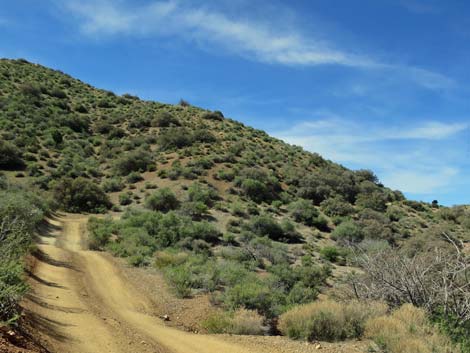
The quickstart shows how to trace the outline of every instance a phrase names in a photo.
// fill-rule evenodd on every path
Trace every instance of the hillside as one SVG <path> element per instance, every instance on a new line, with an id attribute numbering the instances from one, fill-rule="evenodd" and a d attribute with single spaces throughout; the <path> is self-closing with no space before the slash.
<path id="1" fill-rule="evenodd" d="M 367 272 L 367 267 L 378 266 L 377 254 L 393 263 L 395 257 L 423 258 L 436 249 L 451 253 L 456 245 L 463 254 L 470 239 L 470 210 L 464 206 L 449 208 L 405 199 L 402 193 L 383 186 L 371 170 L 354 171 L 271 137 L 262 131 L 251 128 L 228 118 L 218 111 L 214 112 L 195 107 L 183 100 L 176 105 L 145 101 L 128 94 L 120 96 L 108 91 L 96 89 L 63 73 L 21 60 L 0 60 L 0 166 L 6 183 L 34 189 L 52 199 L 51 207 L 74 213 L 107 213 L 112 216 L 92 218 L 88 224 L 90 249 L 109 252 L 136 267 L 157 268 L 165 277 L 176 296 L 183 298 L 208 296 L 215 310 L 201 321 L 199 329 L 217 333 L 285 334 L 294 338 L 340 340 L 359 337 L 364 330 L 309 336 L 289 326 L 289 313 L 324 296 L 344 299 L 384 301 L 393 308 L 409 302 L 435 315 L 443 306 L 441 301 L 434 307 L 397 293 L 366 291 L 381 285 L 358 278 L 364 292 L 351 294 L 350 284 L 355 282 L 354 272 Z M 459 329 L 469 322 L 466 312 L 457 322 L 446 320 Z M 237 327 L 237 320 L 251 323 L 249 329 Z"/>

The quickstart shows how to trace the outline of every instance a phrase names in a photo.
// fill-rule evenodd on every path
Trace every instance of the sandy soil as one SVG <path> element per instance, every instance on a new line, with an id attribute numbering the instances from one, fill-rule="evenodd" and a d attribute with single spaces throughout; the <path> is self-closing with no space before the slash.
<path id="1" fill-rule="evenodd" d="M 85 250 L 83 246 L 87 216 L 75 215 L 62 215 L 50 221 L 50 229 L 42 236 L 31 280 L 32 291 L 23 304 L 39 339 L 47 349 L 55 353 L 121 353 L 128 352 L 221 353 L 297 352 L 319 351 L 317 345 L 289 341 L 278 337 L 250 337 L 206 335 L 190 333 L 168 326 L 156 315 L 159 311 L 154 302 L 145 292 L 130 284 L 123 271 L 115 262 L 103 253 Z M 364 343 L 356 343 L 343 346 L 322 344 L 321 349 L 326 352 L 363 352 Z"/>

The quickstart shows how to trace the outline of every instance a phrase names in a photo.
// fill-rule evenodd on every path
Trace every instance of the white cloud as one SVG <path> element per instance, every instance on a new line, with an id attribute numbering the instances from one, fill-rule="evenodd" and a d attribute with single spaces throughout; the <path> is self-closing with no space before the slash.
<path id="1" fill-rule="evenodd" d="M 326 136 L 330 139 L 353 143 L 368 142 L 374 142 L 388 140 L 435 140 L 444 139 L 470 128 L 470 123 L 445 123 L 434 121 L 429 121 L 416 126 L 406 126 L 396 127 L 392 126 L 385 129 L 381 127 L 376 127 L 372 125 L 366 127 L 354 122 L 342 119 L 327 112 L 319 112 L 317 114 L 326 114 L 328 118 L 302 122 L 289 129 L 285 134 L 298 138 L 316 136 Z"/>
<path id="2" fill-rule="evenodd" d="M 395 65 L 378 61 L 367 54 L 360 54 L 340 48 L 330 42 L 312 34 L 306 36 L 297 28 L 287 28 L 279 26 L 283 21 L 278 18 L 269 18 L 253 20 L 232 16 L 200 6 L 191 5 L 187 2 L 175 0 L 155 1 L 149 5 L 139 7 L 131 6 L 126 1 L 92 0 L 66 0 L 58 4 L 79 18 L 81 31 L 86 35 L 99 37 L 103 36 L 126 35 L 150 37 L 155 36 L 177 36 L 184 39 L 211 46 L 216 45 L 238 55 L 263 62 L 292 66 L 337 65 L 385 71 L 391 71 L 405 79 L 425 88 L 433 90 L 452 87 L 454 81 L 440 74 L 416 67 L 402 65 Z"/>
<path id="3" fill-rule="evenodd" d="M 446 188 L 454 179 L 458 175 L 459 169 L 448 167 L 441 170 L 436 170 L 430 173 L 429 171 L 411 170 L 395 170 L 385 175 L 382 179 L 385 185 L 390 186 L 388 187 L 399 189 L 404 192 L 416 194 L 427 194 L 436 193 L 436 191 L 442 188 Z"/>
<path id="4" fill-rule="evenodd" d="M 161 1 L 155 1 L 150 5 L 138 8 L 131 8 L 121 1 L 117 3 L 104 0 L 98 0 L 78 1 L 72 0 L 65 3 L 67 9 L 82 19 L 81 30 L 88 35 L 110 35 L 123 34 L 149 36 L 154 35 L 177 35 L 187 39 L 205 41 L 221 45 L 228 49 L 250 57 L 254 57 L 261 61 L 289 65 L 306 65 L 335 64 L 358 67 L 366 67 L 376 65 L 373 61 L 364 56 L 357 55 L 332 48 L 330 44 L 320 40 L 307 39 L 295 31 L 286 33 L 276 30 L 277 27 L 270 23 L 255 22 L 241 19 L 232 19 L 220 12 L 210 11 L 203 8 L 194 8 L 175 0 Z"/>
<path id="5" fill-rule="evenodd" d="M 451 139 L 469 128 L 469 124 L 461 123 L 426 122 L 419 125 L 379 127 L 368 124 L 349 121 L 327 114 L 325 119 L 321 119 L 300 123 L 283 132 L 272 132 L 274 136 L 282 139 L 289 143 L 301 146 L 310 151 L 318 153 L 331 160 L 357 168 L 369 168 L 375 170 L 386 185 L 409 193 L 422 194 L 434 193 L 450 185 L 459 174 L 455 156 L 459 154 L 458 145 L 452 143 Z"/>

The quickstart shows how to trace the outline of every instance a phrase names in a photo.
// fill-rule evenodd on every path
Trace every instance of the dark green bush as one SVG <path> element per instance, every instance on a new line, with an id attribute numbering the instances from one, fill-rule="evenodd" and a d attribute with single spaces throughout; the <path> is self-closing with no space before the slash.
<path id="1" fill-rule="evenodd" d="M 210 120 L 222 121 L 224 118 L 224 116 L 222 112 L 218 111 L 213 111 L 215 112 L 208 112 L 203 114 L 202 117 L 203 119 Z"/>
<path id="2" fill-rule="evenodd" d="M 279 241 L 284 240 L 285 236 L 284 231 L 277 221 L 268 215 L 263 215 L 259 216 L 254 216 L 248 224 L 249 230 L 259 236 L 266 236 L 273 240 Z"/>
<path id="3" fill-rule="evenodd" d="M 325 259 L 332 262 L 336 262 L 341 254 L 341 253 L 338 248 L 337 248 L 333 246 L 326 246 L 320 249 L 320 255 Z"/>
<path id="4" fill-rule="evenodd" d="M 188 189 L 188 195 L 189 201 L 194 202 L 200 202 L 204 204 L 209 207 L 213 206 L 214 201 L 218 199 L 218 195 L 217 191 L 213 188 L 208 186 L 205 186 L 199 183 L 193 183 Z"/>
<path id="5" fill-rule="evenodd" d="M 330 198 L 323 201 L 320 203 L 321 208 L 325 214 L 331 217 L 341 217 L 348 216 L 354 213 L 355 211 L 354 207 L 349 203 L 344 200 L 341 196 L 335 196 L 337 197 Z"/>
<path id="6" fill-rule="evenodd" d="M 143 180 L 144 179 L 140 173 L 134 171 L 127 175 L 126 180 L 128 183 L 133 184 L 137 183 L 138 182 Z"/>
<path id="7" fill-rule="evenodd" d="M 18 303 L 29 288 L 25 282 L 24 265 L 23 257 L 30 249 L 35 233 L 37 227 L 42 220 L 44 216 L 48 211 L 48 205 L 44 197 L 37 192 L 29 192 L 19 187 L 4 183 L 0 189 L 0 240 L 0 325 L 3 323 L 10 323 L 16 320 L 19 316 L 20 309 Z"/>
<path id="8" fill-rule="evenodd" d="M 101 219 L 94 217 L 90 217 L 87 227 L 88 227 L 88 247 L 92 250 L 103 250 L 108 243 L 111 237 L 113 230 L 113 223 L 111 218 Z"/>
<path id="9" fill-rule="evenodd" d="M 193 137 L 190 131 L 184 128 L 171 127 L 161 132 L 158 136 L 158 143 L 163 151 L 174 149 L 177 149 L 190 146 L 193 144 Z"/>
<path id="10" fill-rule="evenodd" d="M 20 150 L 14 145 L 4 140 L 0 140 L 0 169 L 8 170 L 13 169 L 21 169 L 25 167 L 25 163 L 22 159 L 22 154 Z"/>
<path id="11" fill-rule="evenodd" d="M 117 174 L 122 176 L 126 176 L 132 172 L 144 172 L 153 164 L 153 160 L 152 156 L 149 152 L 142 150 L 137 150 L 128 152 L 114 162 L 114 169 Z"/>
<path id="12" fill-rule="evenodd" d="M 108 197 L 100 187 L 91 181 L 84 178 L 80 177 L 76 179 L 65 178 L 56 182 L 53 189 L 54 197 L 57 203 L 65 210 L 71 212 L 96 212 L 101 213 L 108 209 L 112 206 Z"/>
<path id="13" fill-rule="evenodd" d="M 171 210 L 177 209 L 179 206 L 179 202 L 174 193 L 168 188 L 161 188 L 149 196 L 145 200 L 145 204 L 146 208 L 156 211 L 167 212 Z"/>
<path id="14" fill-rule="evenodd" d="M 296 222 L 300 222 L 304 224 L 309 226 L 313 226 L 319 224 L 320 213 L 313 205 L 311 201 L 300 199 L 289 205 L 289 210 L 292 216 Z"/>
<path id="15" fill-rule="evenodd" d="M 163 112 L 155 116 L 151 123 L 153 127 L 162 127 L 179 126 L 181 125 L 178 119 L 174 117 L 171 113 L 167 112 Z"/>
<path id="16" fill-rule="evenodd" d="M 362 208 L 369 208 L 381 212 L 385 212 L 387 208 L 387 204 L 388 200 L 386 194 L 377 191 L 369 194 L 359 194 L 356 201 L 356 205 Z"/>
<path id="17" fill-rule="evenodd" d="M 274 288 L 270 288 L 269 284 L 264 281 L 252 276 L 247 276 L 246 279 L 229 288 L 223 293 L 222 298 L 223 303 L 228 309 L 233 310 L 244 307 L 244 308 L 257 311 L 260 313 L 271 317 L 277 313 L 279 309 L 276 305 L 277 304 L 279 292 Z"/>
<path id="18" fill-rule="evenodd" d="M 133 201 L 131 195 L 127 193 L 124 193 L 119 195 L 119 204 L 123 206 L 130 205 L 132 202 Z"/>
<path id="19" fill-rule="evenodd" d="M 117 192 L 122 190 L 125 186 L 121 178 L 117 177 L 114 177 L 110 179 L 106 179 L 102 184 L 102 189 L 106 192 Z"/>
<path id="20" fill-rule="evenodd" d="M 345 221 L 338 225 L 332 234 L 332 238 L 343 244 L 358 243 L 364 239 L 364 232 L 355 222 L 351 221 Z"/>
<path id="21" fill-rule="evenodd" d="M 204 203 L 199 201 L 194 202 L 188 201 L 190 202 L 185 202 L 182 204 L 181 211 L 184 214 L 190 217 L 195 220 L 201 219 L 203 217 L 207 215 L 209 210 L 208 206 Z"/>
<path id="22" fill-rule="evenodd" d="M 240 176 L 235 179 L 235 185 L 239 186 L 242 189 L 243 193 L 257 203 L 264 201 L 271 201 L 277 198 L 278 193 L 281 191 L 279 180 L 275 177 L 258 168 L 246 168 L 240 172 Z"/>

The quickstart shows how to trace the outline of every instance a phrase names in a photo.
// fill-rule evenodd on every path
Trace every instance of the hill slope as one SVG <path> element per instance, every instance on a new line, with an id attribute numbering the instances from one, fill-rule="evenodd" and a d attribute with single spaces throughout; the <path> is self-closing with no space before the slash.
<path id="1" fill-rule="evenodd" d="M 136 266 L 154 266 L 162 271 L 178 296 L 209 295 L 215 305 L 228 311 L 208 318 L 204 325 L 211 332 L 232 332 L 237 320 L 245 319 L 252 323 L 251 333 L 276 332 L 278 316 L 294 306 L 314 301 L 320 292 L 327 293 L 357 265 L 354 252 L 398 251 L 411 256 L 436 248 L 453 248 L 448 240 L 464 245 L 470 238 L 470 211 L 465 207 L 446 208 L 405 199 L 402 193 L 383 186 L 372 172 L 366 170 L 352 171 L 319 156 L 273 138 L 265 133 L 224 117 L 222 113 L 197 108 L 183 101 L 176 105 L 145 101 L 130 95 L 118 96 L 111 92 L 97 89 L 62 73 L 20 60 L 0 60 L 0 168 L 10 182 L 34 186 L 53 197 L 57 207 L 72 212 L 112 212 L 118 217 L 90 220 L 89 247 L 95 250 L 106 250 Z"/>

